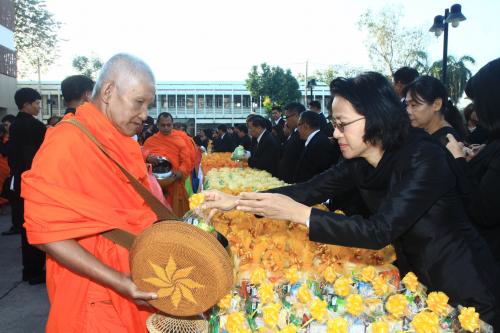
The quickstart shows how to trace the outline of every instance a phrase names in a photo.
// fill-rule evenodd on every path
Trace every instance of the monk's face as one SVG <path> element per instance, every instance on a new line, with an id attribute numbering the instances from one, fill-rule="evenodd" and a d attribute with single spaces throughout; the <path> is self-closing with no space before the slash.
<path id="1" fill-rule="evenodd" d="M 162 117 L 158 120 L 157 125 L 158 129 L 161 134 L 166 135 L 170 135 L 173 128 L 173 119 L 169 117 Z"/>
<path id="2" fill-rule="evenodd" d="M 109 99 L 107 104 L 106 115 L 117 129 L 123 134 L 127 136 L 132 136 L 138 133 L 147 117 L 148 106 L 153 102 L 155 91 L 153 82 L 145 77 L 138 77 L 136 78 L 131 78 L 126 82 L 109 87 L 110 91 Z"/>

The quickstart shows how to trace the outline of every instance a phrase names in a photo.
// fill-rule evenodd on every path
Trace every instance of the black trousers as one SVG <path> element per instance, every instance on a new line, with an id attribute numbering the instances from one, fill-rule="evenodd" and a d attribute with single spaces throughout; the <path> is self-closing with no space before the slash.
<path id="1" fill-rule="evenodd" d="M 44 270 L 45 262 L 45 254 L 44 252 L 29 244 L 27 240 L 26 231 L 22 226 L 24 222 L 24 200 L 19 197 L 11 200 L 13 226 L 21 228 L 21 246 L 22 252 L 23 274 L 23 280 L 27 280 L 40 277 L 45 274 Z"/>

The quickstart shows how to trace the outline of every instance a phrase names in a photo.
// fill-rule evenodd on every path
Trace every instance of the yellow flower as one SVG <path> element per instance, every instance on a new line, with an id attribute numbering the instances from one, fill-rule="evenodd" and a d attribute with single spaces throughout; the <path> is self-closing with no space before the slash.
<path id="1" fill-rule="evenodd" d="M 404 295 L 400 294 L 396 294 L 390 296 L 385 306 L 388 311 L 394 316 L 398 318 L 404 316 L 407 309 L 408 303 L 408 301 Z"/>
<path id="2" fill-rule="evenodd" d="M 165 269 L 151 262 L 148 262 L 153 269 L 156 277 L 150 278 L 145 278 L 142 280 L 160 288 L 157 292 L 158 298 L 166 297 L 170 297 L 171 301 L 176 309 L 183 297 L 192 303 L 197 304 L 192 293 L 192 290 L 198 288 L 204 288 L 204 286 L 188 278 L 194 267 L 194 266 L 178 269 L 174 260 L 171 256 Z"/>
<path id="3" fill-rule="evenodd" d="M 417 276 L 412 272 L 410 272 L 406 274 L 407 275 L 403 278 L 402 282 L 405 284 L 406 288 L 412 292 L 416 292 L 417 288 L 419 284 Z"/>
<path id="4" fill-rule="evenodd" d="M 361 273 L 360 280 L 366 282 L 371 282 L 376 276 L 376 271 L 374 267 L 372 266 L 366 266 L 362 271 Z"/>
<path id="5" fill-rule="evenodd" d="M 245 320 L 244 314 L 241 312 L 235 312 L 228 315 L 225 327 L 228 332 L 229 333 L 240 333 L 244 332 Z"/>
<path id="6" fill-rule="evenodd" d="M 297 331 L 297 327 L 291 324 L 288 325 L 281 330 L 281 333 L 296 333 Z"/>
<path id="7" fill-rule="evenodd" d="M 476 312 L 474 307 L 464 307 L 460 310 L 460 314 L 458 317 L 460 323 L 463 329 L 472 332 L 478 331 L 480 327 L 479 320 L 479 314 Z"/>
<path id="8" fill-rule="evenodd" d="M 193 210 L 199 206 L 204 202 L 205 198 L 203 193 L 196 193 L 198 194 L 193 194 L 189 199 L 189 206 L 190 210 Z"/>
<path id="9" fill-rule="evenodd" d="M 250 280 L 251 284 L 257 285 L 263 283 L 266 278 L 266 271 L 262 268 L 260 267 L 256 269 L 251 273 Z"/>
<path id="10" fill-rule="evenodd" d="M 327 308 L 327 304 L 324 300 L 316 299 L 312 302 L 312 303 L 310 307 L 310 312 L 315 321 L 322 321 L 326 313 Z"/>
<path id="11" fill-rule="evenodd" d="M 261 302 L 264 304 L 266 304 L 272 301 L 274 296 L 273 285 L 272 283 L 263 283 L 258 290 L 258 294 Z"/>
<path id="12" fill-rule="evenodd" d="M 327 325 L 327 333 L 347 333 L 348 331 L 348 321 L 345 319 L 341 317 L 337 317 L 337 318 L 330 320 L 328 320 Z"/>
<path id="13" fill-rule="evenodd" d="M 279 314 L 281 307 L 281 305 L 277 303 L 273 303 L 268 305 L 263 308 L 263 319 L 266 325 L 267 325 L 272 328 L 276 327 L 277 324 L 279 319 Z"/>
<path id="14" fill-rule="evenodd" d="M 334 284 L 334 289 L 336 294 L 342 297 L 346 297 L 349 293 L 351 289 L 352 279 L 349 277 L 342 277 L 336 280 Z"/>
<path id="15" fill-rule="evenodd" d="M 326 282 L 331 283 L 333 283 L 336 279 L 336 273 L 334 267 L 330 266 L 329 266 L 324 270 L 323 275 L 323 276 Z"/>
<path id="16" fill-rule="evenodd" d="M 362 297 L 358 294 L 352 294 L 347 297 L 346 302 L 346 311 L 352 315 L 355 316 L 359 316 L 363 311 L 364 310 L 363 301 Z"/>
<path id="17" fill-rule="evenodd" d="M 304 303 L 308 303 L 312 298 L 310 291 L 306 283 L 302 284 L 298 291 L 298 293 L 297 295 L 300 302 L 306 304 Z"/>
<path id="18" fill-rule="evenodd" d="M 218 303 L 218 307 L 223 310 L 227 310 L 231 306 L 232 294 L 228 294 L 222 298 Z"/>
<path id="19" fill-rule="evenodd" d="M 379 322 L 374 322 L 370 325 L 371 327 L 372 333 L 389 333 L 389 326 L 387 322 L 383 321 L 377 321 Z"/>
<path id="20" fill-rule="evenodd" d="M 298 271 L 297 273 L 297 268 L 293 267 L 289 269 L 288 269 L 285 275 L 286 280 L 291 284 L 294 284 L 298 282 L 299 278 Z"/>
<path id="21" fill-rule="evenodd" d="M 373 288 L 377 296 L 384 296 L 389 290 L 389 286 L 383 276 L 380 275 L 374 278 L 372 282 Z"/>
<path id="22" fill-rule="evenodd" d="M 449 299 L 447 295 L 442 292 L 431 292 L 428 296 L 427 301 L 427 305 L 429 309 L 435 313 L 440 316 L 446 316 L 448 313 L 448 301 Z"/>
<path id="23" fill-rule="evenodd" d="M 415 315 L 411 323 L 415 329 L 416 333 L 439 333 L 439 320 L 438 315 L 432 312 L 427 311 L 423 311 Z"/>

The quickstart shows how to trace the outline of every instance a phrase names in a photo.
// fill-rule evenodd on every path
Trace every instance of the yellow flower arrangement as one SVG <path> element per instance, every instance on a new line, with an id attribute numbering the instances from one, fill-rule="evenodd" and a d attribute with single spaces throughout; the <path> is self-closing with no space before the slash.
<path id="1" fill-rule="evenodd" d="M 220 309 L 225 310 L 229 309 L 229 308 L 231 305 L 232 295 L 230 294 L 228 294 L 222 298 L 217 304 Z"/>
<path id="2" fill-rule="evenodd" d="M 326 282 L 331 283 L 333 283 L 336 279 L 336 272 L 333 266 L 329 266 L 324 270 L 323 275 L 323 276 Z"/>
<path id="3" fill-rule="evenodd" d="M 308 303 L 312 298 L 311 292 L 310 291 L 306 283 L 305 283 L 303 284 L 302 284 L 298 291 L 297 296 L 300 302 L 304 304 Z"/>
<path id="4" fill-rule="evenodd" d="M 389 333 L 389 326 L 387 322 L 383 321 L 377 321 L 379 322 L 374 322 L 370 325 L 372 332 L 373 333 Z"/>
<path id="5" fill-rule="evenodd" d="M 379 296 L 384 296 L 389 290 L 389 286 L 384 277 L 380 275 L 379 275 L 372 280 L 372 285 L 376 295 Z"/>
<path id="6" fill-rule="evenodd" d="M 427 307 L 432 311 L 438 315 L 441 316 L 445 316 L 448 314 L 449 310 L 448 305 L 448 301 L 449 299 L 447 295 L 442 292 L 430 292 L 427 298 Z"/>
<path id="7" fill-rule="evenodd" d="M 258 268 L 254 270 L 251 274 L 250 279 L 251 284 L 258 285 L 262 283 L 263 283 L 266 278 L 266 272 L 263 268 L 259 267 Z"/>
<path id="8" fill-rule="evenodd" d="M 311 304 L 310 308 L 310 312 L 312 316 L 313 319 L 317 321 L 323 321 L 324 318 L 327 311 L 327 305 L 326 301 L 318 299 L 315 299 Z"/>
<path id="9" fill-rule="evenodd" d="M 264 307 L 262 311 L 263 313 L 263 319 L 266 325 L 272 328 L 276 327 L 277 324 L 279 319 L 279 313 L 281 309 L 281 304 L 277 303 L 273 303 Z"/>
<path id="10" fill-rule="evenodd" d="M 376 271 L 374 267 L 372 266 L 367 266 L 362 269 L 360 277 L 360 280 L 366 282 L 371 282 L 376 276 Z"/>
<path id="11" fill-rule="evenodd" d="M 281 330 L 281 333 L 297 333 L 297 327 L 291 324 L 290 324 L 286 326 Z"/>
<path id="12" fill-rule="evenodd" d="M 262 283 L 259 289 L 258 288 L 258 293 L 260 300 L 263 304 L 266 304 L 272 301 L 274 297 L 274 293 L 273 289 L 274 285 L 271 283 Z"/>
<path id="13" fill-rule="evenodd" d="M 296 267 L 291 267 L 293 268 L 288 269 L 285 275 L 285 279 L 291 284 L 294 284 L 298 282 L 299 278 L 298 272 Z"/>
<path id="14" fill-rule="evenodd" d="M 228 332 L 229 333 L 242 333 L 246 331 L 244 331 L 245 325 L 245 317 L 243 313 L 241 312 L 235 312 L 228 315 L 225 327 Z"/>
<path id="15" fill-rule="evenodd" d="M 237 162 L 231 160 L 231 153 L 225 152 L 227 153 L 212 153 L 207 155 L 203 155 L 201 163 L 203 172 L 207 175 L 212 169 L 225 168 L 223 167 L 230 168 L 235 168 L 248 167 L 247 162 Z"/>
<path id="16" fill-rule="evenodd" d="M 439 319 L 437 314 L 432 312 L 427 311 L 423 311 L 415 315 L 411 323 L 414 328 L 416 333 L 439 333 Z"/>
<path id="17" fill-rule="evenodd" d="M 404 316 L 407 310 L 408 303 L 409 303 L 407 299 L 404 295 L 400 294 L 396 294 L 389 297 L 385 306 L 388 312 L 397 318 Z"/>
<path id="18" fill-rule="evenodd" d="M 460 311 L 458 318 L 462 328 L 470 332 L 474 332 L 479 330 L 480 326 L 479 321 L 479 314 L 476 312 L 474 307 L 463 307 Z"/>
<path id="19" fill-rule="evenodd" d="M 338 317 L 331 320 L 328 320 L 327 325 L 327 333 L 347 333 L 348 331 L 348 327 L 349 325 L 347 320 L 341 317 Z"/>
<path id="20" fill-rule="evenodd" d="M 363 301 L 362 297 L 358 294 L 352 294 L 347 297 L 346 302 L 346 311 L 350 314 L 354 316 L 358 316 L 363 312 L 364 308 Z"/>
<path id="21" fill-rule="evenodd" d="M 402 280 L 402 281 L 406 287 L 406 288 L 412 292 L 416 292 L 419 284 L 417 276 L 412 272 L 410 272 L 405 275 L 405 276 Z"/>
<path id="22" fill-rule="evenodd" d="M 205 198 L 203 193 L 195 193 L 197 194 L 193 194 L 189 199 L 189 206 L 190 210 L 194 210 L 204 202 Z"/>
<path id="23" fill-rule="evenodd" d="M 351 288 L 352 280 L 350 277 L 346 276 L 340 278 L 335 281 L 334 285 L 334 289 L 336 294 L 342 297 L 346 297 L 350 292 Z"/>

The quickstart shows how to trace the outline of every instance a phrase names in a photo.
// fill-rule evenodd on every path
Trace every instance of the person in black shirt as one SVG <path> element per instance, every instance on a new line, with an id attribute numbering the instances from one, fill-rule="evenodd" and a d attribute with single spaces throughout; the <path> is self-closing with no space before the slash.
<path id="1" fill-rule="evenodd" d="M 254 116 L 248 120 L 248 127 L 250 135 L 255 139 L 255 143 L 252 148 L 251 154 L 248 158 L 248 165 L 253 168 L 264 170 L 270 173 L 271 175 L 276 176 L 277 166 L 278 161 L 277 156 L 279 156 L 279 145 L 269 129 L 270 122 L 261 116 Z"/>
<path id="2" fill-rule="evenodd" d="M 227 133 L 227 126 L 223 124 L 222 124 L 217 127 L 217 137 L 214 142 L 213 152 L 231 152 L 234 150 L 234 146 L 233 141 L 229 133 Z"/>
<path id="3" fill-rule="evenodd" d="M 326 119 L 326 118 L 321 110 L 321 102 L 317 101 L 314 100 L 309 103 L 310 112 L 311 111 L 319 115 L 320 119 L 320 129 L 324 134 L 328 136 L 329 132 L 328 123 Z"/>
<path id="4" fill-rule="evenodd" d="M 30 169 L 33 160 L 44 139 L 46 128 L 42 122 L 35 118 L 39 113 L 41 108 L 41 96 L 36 90 L 29 88 L 20 88 L 15 95 L 15 101 L 19 111 L 14 121 L 10 127 L 9 141 L 7 148 L 7 153 L 9 165 L 13 179 L 14 198 L 11 200 L 14 231 L 20 231 L 22 238 L 23 276 L 23 280 L 33 284 L 41 283 L 45 281 L 45 274 L 44 270 L 45 256 L 43 252 L 32 246 L 27 242 L 26 231 L 22 226 L 24 222 L 24 201 L 21 197 L 21 177 L 24 172 Z"/>
<path id="5" fill-rule="evenodd" d="M 244 124 L 238 124 L 237 126 L 236 124 L 234 131 L 238 137 L 237 145 L 239 145 L 243 146 L 244 150 L 251 151 L 252 147 L 252 142 L 250 137 L 248 134 L 248 129 L 246 125 Z"/>
<path id="6" fill-rule="evenodd" d="M 82 104 L 89 101 L 93 90 L 94 84 L 93 80 L 88 77 L 84 75 L 75 75 L 65 78 L 61 83 L 61 91 L 67 108 L 64 114 L 73 113 L 73 115 L 76 111 L 76 108 Z"/>
<path id="7" fill-rule="evenodd" d="M 295 172 L 304 146 L 305 140 L 302 140 L 297 130 L 297 127 L 300 115 L 305 111 L 305 107 L 301 103 L 293 102 L 285 106 L 286 127 L 286 131 L 290 131 L 290 135 L 285 140 L 281 148 L 281 157 L 278 164 L 278 172 L 277 174 L 278 178 L 290 184 L 296 182 L 295 177 Z"/>

